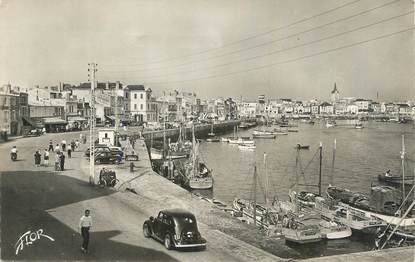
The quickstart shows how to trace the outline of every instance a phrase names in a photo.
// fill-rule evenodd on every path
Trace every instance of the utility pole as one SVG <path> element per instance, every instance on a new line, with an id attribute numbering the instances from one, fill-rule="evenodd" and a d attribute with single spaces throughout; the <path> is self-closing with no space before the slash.
<path id="1" fill-rule="evenodd" d="M 405 152 L 406 154 L 405 149 L 404 135 L 402 135 L 402 147 L 401 156 L 402 174 L 402 201 L 404 200 L 406 196 L 405 187 Z"/>
<path id="2" fill-rule="evenodd" d="M 320 153 L 319 168 L 319 184 L 318 182 L 319 190 L 319 194 L 321 197 L 321 190 L 322 174 L 322 148 L 323 146 L 321 141 L 320 143 L 319 149 Z"/>
<path id="3" fill-rule="evenodd" d="M 254 201 L 253 210 L 253 215 L 254 225 L 256 226 L 257 223 L 256 218 L 256 192 L 257 176 L 257 168 L 255 164 L 254 169 L 254 194 L 253 199 L 254 197 L 253 203 Z"/>
<path id="4" fill-rule="evenodd" d="M 89 121 L 90 129 L 90 139 L 89 137 L 90 143 L 90 167 L 89 182 L 91 185 L 95 185 L 95 157 L 94 153 L 95 145 L 94 147 L 95 139 L 95 86 L 96 82 L 95 77 L 95 75 L 97 71 L 97 64 L 95 63 L 89 63 L 88 66 L 89 66 L 88 71 L 88 79 L 90 82 L 91 86 L 90 107 L 90 117 Z"/>

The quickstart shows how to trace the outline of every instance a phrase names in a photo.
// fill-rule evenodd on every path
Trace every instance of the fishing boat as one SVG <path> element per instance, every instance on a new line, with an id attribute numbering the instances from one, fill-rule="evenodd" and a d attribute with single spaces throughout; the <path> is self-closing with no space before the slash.
<path id="1" fill-rule="evenodd" d="M 341 239 L 350 237 L 352 235 L 352 231 L 350 227 L 339 223 L 332 220 L 322 220 L 319 224 L 320 229 L 323 236 L 323 238 L 330 239 Z"/>
<path id="2" fill-rule="evenodd" d="M 316 225 L 305 225 L 301 223 L 295 221 L 291 224 L 287 224 L 290 226 L 282 228 L 282 233 L 284 236 L 286 241 L 302 244 L 313 243 L 318 242 L 323 240 L 323 237 L 320 228 Z"/>
<path id="3" fill-rule="evenodd" d="M 407 185 L 413 185 L 414 176 L 405 176 L 405 180 L 403 180 L 402 176 L 392 175 L 388 172 L 384 173 L 386 174 L 379 174 L 378 176 L 378 180 L 385 183 L 393 185 L 400 185 L 403 183 L 405 183 Z"/>
<path id="4" fill-rule="evenodd" d="M 228 140 L 232 138 L 228 137 L 221 137 L 220 141 L 223 142 L 227 143 L 230 141 Z"/>
<path id="5" fill-rule="evenodd" d="M 356 124 L 355 124 L 354 128 L 357 129 L 363 129 L 364 127 L 362 123 L 358 123 Z"/>
<path id="6" fill-rule="evenodd" d="M 215 133 L 213 131 L 213 122 L 211 125 L 211 129 L 209 133 L 208 134 L 209 137 L 214 137 L 215 135 Z"/>
<path id="7" fill-rule="evenodd" d="M 352 208 L 341 204 L 335 205 L 331 207 L 326 204 L 324 199 L 319 196 L 316 200 L 316 208 L 321 214 L 321 216 L 324 220 L 333 221 L 349 227 L 354 230 L 367 234 L 376 234 L 386 227 L 387 225 L 384 221 L 376 217 L 365 214 L 365 213 Z"/>
<path id="8" fill-rule="evenodd" d="M 206 164 L 200 161 L 198 148 L 199 144 L 195 138 L 194 129 L 193 125 L 192 132 L 192 146 L 193 144 L 191 159 L 188 164 L 188 168 L 186 170 L 186 175 L 188 178 L 188 187 L 191 189 L 212 189 L 214 181 L 212 176 L 212 172 L 206 165 Z"/>
<path id="9" fill-rule="evenodd" d="M 406 227 L 415 227 L 415 217 L 401 217 L 402 213 L 406 212 L 414 214 L 413 210 L 405 201 L 410 195 L 414 187 L 408 193 L 406 189 L 405 162 L 405 153 L 406 155 L 404 137 L 402 134 L 401 166 L 402 174 L 402 179 L 400 184 L 401 188 L 400 190 L 391 186 L 376 185 L 371 187 L 370 195 L 358 193 L 343 188 L 332 186 L 330 185 L 327 189 L 327 195 L 332 199 L 340 202 L 351 209 L 362 212 L 367 216 L 373 216 L 383 220 L 389 224 L 395 225 L 400 224 Z"/>
<path id="10" fill-rule="evenodd" d="M 308 150 L 310 147 L 310 145 L 305 145 L 297 144 L 295 147 L 295 149 L 304 150 Z"/>
<path id="11" fill-rule="evenodd" d="M 253 134 L 253 138 L 257 138 L 268 139 L 275 139 L 276 137 L 276 135 L 274 134 Z"/>
<path id="12" fill-rule="evenodd" d="M 243 122 L 242 121 L 239 125 L 239 128 L 246 129 L 250 127 L 249 123 Z"/>
<path id="13" fill-rule="evenodd" d="M 238 131 L 238 130 L 237 126 L 234 126 L 234 133 L 233 137 L 228 137 L 228 143 L 231 144 L 238 144 L 239 140 L 238 135 L 237 137 Z"/>
<path id="14" fill-rule="evenodd" d="M 327 120 L 325 126 L 326 124 L 326 128 L 329 128 L 337 126 L 336 125 L 336 121 L 334 120 Z"/>
<path id="15" fill-rule="evenodd" d="M 239 150 L 246 151 L 251 151 L 255 150 L 256 146 L 255 145 L 251 145 L 239 144 L 238 147 Z"/>
<path id="16" fill-rule="evenodd" d="M 274 132 L 270 131 L 264 131 L 258 130 L 254 130 L 252 136 L 253 134 L 253 138 L 264 138 L 273 139 L 277 136 L 276 135 Z"/>
<path id="17" fill-rule="evenodd" d="M 301 191 L 297 193 L 296 194 L 294 191 L 292 195 L 296 197 L 297 202 L 302 206 L 313 207 L 315 207 L 315 199 L 318 195 L 316 193 L 305 191 Z"/>
<path id="18" fill-rule="evenodd" d="M 189 157 L 189 154 L 180 152 L 168 152 L 169 158 L 170 158 L 174 160 L 179 159 L 185 159 Z M 156 148 L 151 148 L 151 159 L 154 160 L 162 160 L 163 158 L 163 154 L 162 150 L 154 149 Z"/>
<path id="19" fill-rule="evenodd" d="M 265 171 L 266 175 L 265 184 L 265 190 L 264 195 L 265 199 L 265 203 L 261 204 L 257 203 L 257 197 L 256 190 L 258 182 L 257 174 L 257 170 L 256 166 L 254 167 L 253 186 L 252 190 L 253 194 L 253 199 L 248 200 L 239 198 L 235 198 L 233 202 L 233 207 L 236 212 L 240 212 L 245 217 L 249 218 L 254 224 L 259 225 L 266 228 L 271 225 L 277 225 L 279 216 L 278 215 L 278 210 L 272 205 L 268 203 L 268 199 L 267 195 L 268 189 L 268 180 L 266 164 L 266 154 L 264 154 Z"/>
<path id="20" fill-rule="evenodd" d="M 222 141 L 218 138 L 214 137 L 210 138 L 208 138 L 207 137 L 206 142 L 218 142 Z"/>
<path id="21" fill-rule="evenodd" d="M 274 132 L 276 135 L 288 135 L 288 131 L 286 129 L 276 128 L 275 127 Z"/>
<path id="22" fill-rule="evenodd" d="M 399 223 L 400 217 L 396 216 L 400 205 L 399 191 L 391 187 L 385 186 L 373 186 L 371 192 L 371 197 L 363 194 L 350 191 L 350 190 L 337 187 L 329 186 L 327 190 L 327 195 L 332 199 L 340 202 L 339 206 L 349 210 L 363 214 L 362 216 L 369 217 L 375 217 L 384 221 L 389 224 L 396 225 Z M 403 226 L 413 227 L 415 224 L 415 218 L 404 218 L 402 222 Z"/>
<path id="23" fill-rule="evenodd" d="M 238 141 L 238 145 L 255 145 L 255 141 L 249 137 L 240 137 Z"/>

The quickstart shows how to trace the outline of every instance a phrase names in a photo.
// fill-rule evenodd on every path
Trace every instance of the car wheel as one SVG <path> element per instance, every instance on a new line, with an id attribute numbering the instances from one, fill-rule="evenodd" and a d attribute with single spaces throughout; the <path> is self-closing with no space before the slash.
<path id="1" fill-rule="evenodd" d="M 151 235 L 150 229 L 147 223 L 146 222 L 143 226 L 143 233 L 144 237 L 148 238 L 152 236 Z"/>
<path id="2" fill-rule="evenodd" d="M 171 238 L 169 234 L 166 234 L 164 241 L 164 245 L 167 250 L 171 250 L 172 248 L 172 242 Z"/>

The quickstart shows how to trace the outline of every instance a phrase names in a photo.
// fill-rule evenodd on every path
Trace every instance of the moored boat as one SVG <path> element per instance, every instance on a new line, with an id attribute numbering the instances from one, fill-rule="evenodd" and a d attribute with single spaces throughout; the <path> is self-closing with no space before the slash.
<path id="1" fill-rule="evenodd" d="M 282 229 L 282 233 L 284 236 L 286 241 L 292 242 L 300 244 L 314 243 L 317 242 L 322 241 L 323 237 L 319 227 L 316 225 L 304 225 L 298 222 L 294 222 L 288 227 L 283 227 Z"/>
<path id="2" fill-rule="evenodd" d="M 207 137 L 206 142 L 218 142 L 222 141 L 218 138 L 214 137 L 210 138 L 208 138 Z"/>
<path id="3" fill-rule="evenodd" d="M 221 140 L 220 138 L 221 142 L 225 142 L 228 143 L 230 138 L 228 137 L 221 137 Z"/>
<path id="4" fill-rule="evenodd" d="M 352 231 L 350 227 L 339 223 L 337 223 L 331 220 L 327 221 L 328 220 L 322 220 L 319 224 L 320 229 L 323 236 L 323 238 L 330 239 L 341 239 L 350 237 L 352 235 Z"/>
<path id="5" fill-rule="evenodd" d="M 304 150 L 308 150 L 310 147 L 310 145 L 304 145 L 298 144 L 294 147 L 297 149 Z"/>
<path id="6" fill-rule="evenodd" d="M 173 160 L 180 159 L 184 159 L 189 157 L 189 155 L 188 153 L 176 152 L 169 152 L 169 154 L 165 157 Z M 152 161 L 153 160 L 159 160 L 163 159 L 163 154 L 161 150 L 158 150 L 154 148 L 151 148 L 151 153 L 150 153 Z"/>
<path id="7" fill-rule="evenodd" d="M 251 151 L 255 150 L 256 146 L 255 145 L 251 145 L 239 144 L 238 147 L 239 150 L 246 151 Z"/>
<path id="8" fill-rule="evenodd" d="M 253 138 L 257 138 L 270 139 L 275 139 L 276 137 L 276 135 L 274 134 L 253 134 Z"/>

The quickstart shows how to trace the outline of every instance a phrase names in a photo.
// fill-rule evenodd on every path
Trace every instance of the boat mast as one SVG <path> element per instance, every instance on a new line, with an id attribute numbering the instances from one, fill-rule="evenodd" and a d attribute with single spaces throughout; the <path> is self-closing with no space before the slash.
<path id="1" fill-rule="evenodd" d="M 401 156 L 402 174 L 402 201 L 404 200 L 406 195 L 405 190 L 405 148 L 404 139 L 404 135 L 402 135 L 402 147 Z"/>
<path id="2" fill-rule="evenodd" d="M 320 142 L 320 146 L 319 147 L 320 153 L 319 168 L 319 184 L 318 182 L 319 190 L 319 194 L 321 197 L 321 188 L 322 172 L 322 149 L 323 145 L 322 147 L 322 142 Z"/>
<path id="3" fill-rule="evenodd" d="M 193 173 L 193 177 L 195 177 L 197 173 L 198 166 L 196 152 L 196 142 L 197 144 L 195 137 L 195 128 L 193 123 L 192 128 L 192 155 Z"/>
<path id="4" fill-rule="evenodd" d="M 256 201 L 257 203 L 256 198 L 256 192 L 257 176 L 257 168 L 255 164 L 254 169 L 254 189 L 253 206 L 253 217 L 255 227 L 256 225 Z"/>
<path id="5" fill-rule="evenodd" d="M 330 181 L 330 185 L 333 185 L 334 183 L 334 167 L 335 163 L 336 147 L 336 139 L 334 139 L 333 153 L 332 160 L 331 174 Z"/>
<path id="6" fill-rule="evenodd" d="M 265 176 L 265 203 L 267 207 L 268 205 L 268 195 L 269 181 L 267 169 L 267 155 L 265 151 L 263 156 L 264 160 Z"/>

